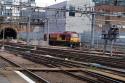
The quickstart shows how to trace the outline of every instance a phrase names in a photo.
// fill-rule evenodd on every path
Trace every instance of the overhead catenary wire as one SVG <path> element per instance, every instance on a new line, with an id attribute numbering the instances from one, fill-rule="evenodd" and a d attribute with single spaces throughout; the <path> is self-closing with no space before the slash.
<path id="1" fill-rule="evenodd" d="M 87 6 L 89 7 L 86 6 L 79 9 L 69 10 L 71 9 L 65 8 L 58 8 L 44 7 L 33 6 L 25 4 L 21 4 L 17 5 L 13 4 L 0 4 L 0 6 L 12 5 L 11 6 L 11 7 L 20 9 L 24 9 L 29 10 L 27 9 L 32 10 L 39 10 L 40 13 L 41 10 L 50 11 L 56 11 L 57 13 L 56 12 L 56 17 L 55 16 L 56 20 L 57 23 L 57 19 L 60 20 L 58 19 L 62 20 L 65 18 L 56 18 L 58 15 L 59 12 L 68 12 L 72 11 L 73 12 L 78 13 L 82 16 L 81 17 L 84 15 L 86 15 L 89 19 L 89 14 L 90 16 L 90 20 L 92 20 L 91 17 L 92 19 L 91 15 L 98 15 L 96 16 L 100 15 L 103 16 L 101 15 L 106 16 L 119 16 L 119 13 L 117 12 L 112 12 L 98 11 L 95 10 L 95 6 Z M 103 22 L 108 21 L 112 22 L 117 21 L 115 22 L 119 21 L 117 22 L 123 22 L 125 21 L 117 20 L 107 20 L 103 19 L 105 20 L 101 19 L 96 19 L 93 21 L 100 21 L 98 22 L 102 21 L 101 22 L 105 21 Z M 24 18 L 28 19 L 28 16 L 14 16 L 17 18 L 22 19 L 26 19 Z M 44 21 L 45 18 L 39 18 L 43 21 Z M 5 18 L 8 16 L 0 16 L 1 17 L 5 17 Z M 121 17 L 124 17 L 122 14 Z M 121 12 L 121 13 L 125 13 L 125 12 Z M 15 18 L 13 16 L 10 17 Z M 94 24 L 93 24 L 94 26 L 96 25 Z M 26 23 L 28 23 L 27 21 Z M 57 25 L 56 27 L 58 27 Z M 49 19 L 50 21 L 50 18 Z"/>

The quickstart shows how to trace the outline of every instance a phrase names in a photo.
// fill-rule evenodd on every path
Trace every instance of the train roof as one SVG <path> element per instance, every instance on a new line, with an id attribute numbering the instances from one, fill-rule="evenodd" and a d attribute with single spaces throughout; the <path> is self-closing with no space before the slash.
<path id="1" fill-rule="evenodd" d="M 77 32 L 70 31 L 67 31 L 63 32 L 53 32 L 49 34 L 74 34 L 72 33 L 77 34 Z"/>
<path id="2" fill-rule="evenodd" d="M 78 32 L 68 31 L 63 32 L 66 33 L 76 33 Z"/>

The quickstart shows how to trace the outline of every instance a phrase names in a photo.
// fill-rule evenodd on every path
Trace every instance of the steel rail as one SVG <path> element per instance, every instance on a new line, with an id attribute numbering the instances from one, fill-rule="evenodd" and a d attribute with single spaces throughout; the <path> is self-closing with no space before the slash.
<path id="1" fill-rule="evenodd" d="M 104 58 L 101 59 L 99 57 L 97 58 L 97 57 L 93 57 L 93 56 L 84 56 L 84 58 L 82 58 L 83 57 L 83 55 L 81 55 L 81 58 L 79 58 L 79 60 L 77 60 L 78 57 L 80 57 L 80 56 L 78 56 L 76 58 L 77 61 L 79 61 L 80 60 L 81 61 L 81 60 L 84 60 L 84 63 L 89 63 L 85 61 L 88 60 L 90 61 L 90 60 L 93 61 L 93 60 L 96 60 L 96 62 L 94 62 L 96 64 L 96 63 L 100 63 L 102 66 L 110 65 L 111 67 L 112 65 L 109 64 L 112 63 L 116 65 L 116 62 L 118 62 L 119 61 L 121 64 L 118 64 L 120 67 L 123 67 L 121 62 L 124 62 L 124 60 L 121 60 L 121 59 L 115 59 L 115 60 L 113 60 L 112 57 L 111 60 L 110 59 L 107 59 L 105 61 L 103 61 L 104 60 Z M 32 52 L 32 53 L 36 53 L 36 54 L 43 54 L 46 55 L 47 53 L 53 56 L 55 56 L 55 57 L 67 58 L 70 59 L 70 58 L 68 58 L 68 56 L 67 57 L 63 57 L 63 56 L 67 56 L 63 54 L 62 56 L 61 54 L 53 53 L 52 52 L 51 53 L 46 51 L 42 51 L 42 50 L 41 51 L 38 51 L 38 50 L 30 50 L 30 52 Z M 20 50 L 21 49 L 22 51 L 25 51 L 25 49 L 24 49 L 20 47 L 18 50 Z M 94 66 L 96 67 L 96 65 L 91 64 L 91 62 L 89 62 L 90 63 L 89 65 Z M 74 60 L 76 55 L 73 56 L 69 56 L 69 57 L 73 57 L 74 59 L 73 60 Z M 103 64 L 103 62 L 105 62 L 105 64 L 104 65 L 102 65 Z M 100 67 L 97 65 L 97 67 Z M 17 48 L 15 48 L 16 50 Z M 115 66 L 113 65 L 113 67 Z M 85 60 L 85 59 L 87 59 Z M 114 62 L 114 61 L 116 61 Z M 117 67 L 119 67 L 117 66 Z M 14 48 L 13 48 L 14 49 Z M 11 50 L 11 49 L 10 49 Z M 29 50 L 29 49 L 28 49 Z M 27 51 L 27 50 L 26 50 Z M 33 52 L 32 51 L 33 51 Z M 82 61 L 83 62 L 83 61 Z M 107 66 L 108 67 L 108 66 Z M 118 69 L 119 69 L 119 68 Z"/>
<path id="2" fill-rule="evenodd" d="M 103 77 L 103 79 L 107 80 L 105 81 L 110 81 L 118 83 L 123 83 L 117 79 L 117 80 L 107 76 L 106 75 L 104 79 L 104 76 L 99 74 L 97 75 L 96 76 L 100 77 L 98 75 L 99 75 Z M 36 54 L 30 53 L 29 54 L 29 55 L 34 56 Z M 47 58 L 51 58 L 53 57 L 49 57 Z M 24 54 L 26 54 L 25 52 Z M 41 57 L 43 57 L 42 55 Z M 45 57 L 45 56 L 44 55 L 44 57 Z M 56 60 L 57 60 L 57 59 L 56 58 Z M 63 61 L 63 60 L 62 59 L 62 61 Z M 65 61 L 65 60 L 64 59 L 64 61 Z M 70 74 L 71 74 L 71 73 L 70 72 Z M 77 75 L 77 77 L 78 77 L 78 76 Z M 108 80 L 108 78 L 109 78 L 109 79 Z"/>
<path id="3" fill-rule="evenodd" d="M 0 55 L 1 58 L 10 63 L 16 66 L 22 68 L 20 69 L 24 69 L 22 70 L 26 72 L 29 74 L 36 79 L 38 79 L 36 80 L 40 83 L 51 83 L 49 82 L 43 78 L 42 78 L 39 76 L 35 74 L 26 68 L 22 67 L 21 65 L 17 64 L 13 61 L 9 60 L 9 59 L 4 57 Z"/>
<path id="4" fill-rule="evenodd" d="M 70 76 L 78 79 L 83 81 L 87 81 L 89 83 L 102 83 L 97 81 L 98 80 L 93 79 L 83 76 L 76 75 L 67 71 L 62 69 L 63 68 L 58 68 L 61 69 L 61 72 L 66 74 Z M 58 67 L 58 66 L 51 63 L 50 62 L 49 64 L 51 64 L 51 66 L 50 65 L 48 66 L 48 62 L 47 64 L 45 61 L 44 64 L 45 65 L 47 66 L 50 67 Z M 31 57 L 27 56 L 27 59 L 31 58 L 29 59 L 31 60 L 32 59 L 34 61 L 32 57 L 30 56 Z M 39 58 L 42 62 L 44 59 L 41 60 L 41 58 Z M 13 51 L 16 52 L 17 54 L 17 51 Z M 36 61 L 40 62 L 37 60 L 36 60 Z M 28 54 L 31 55 L 33 54 Z M 24 54 L 25 54 L 25 53 L 24 52 Z M 35 57 L 35 59 L 36 59 L 36 58 Z M 47 61 L 48 61 L 48 60 L 47 59 Z M 68 66 L 69 66 L 69 65 L 68 64 Z"/>

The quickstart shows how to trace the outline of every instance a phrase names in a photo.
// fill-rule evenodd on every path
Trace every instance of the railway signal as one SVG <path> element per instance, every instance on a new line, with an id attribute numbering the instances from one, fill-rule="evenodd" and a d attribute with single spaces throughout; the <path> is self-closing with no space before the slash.
<path id="1" fill-rule="evenodd" d="M 113 43 L 118 39 L 119 35 L 119 29 L 117 25 L 112 25 L 114 26 L 107 27 L 105 27 L 110 29 L 103 30 L 102 33 L 102 40 L 103 38 L 105 42 L 104 45 L 104 50 L 103 52 L 105 55 L 106 47 L 109 40 L 111 42 L 110 51 L 111 57 L 112 55 L 112 51 Z"/>

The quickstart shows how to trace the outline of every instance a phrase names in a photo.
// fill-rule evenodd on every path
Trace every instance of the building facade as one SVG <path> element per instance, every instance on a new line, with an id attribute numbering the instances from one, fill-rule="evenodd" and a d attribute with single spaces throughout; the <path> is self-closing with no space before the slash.
<path id="1" fill-rule="evenodd" d="M 0 3 L 1 4 L 0 9 L 0 15 L 5 16 L 20 16 L 20 11 L 22 11 L 18 8 L 13 6 L 14 5 L 23 5 L 34 6 L 35 4 L 35 0 L 2 0 Z"/>
<path id="2" fill-rule="evenodd" d="M 6 30 L 10 30 L 11 28 L 11 32 L 13 30 L 15 33 L 16 31 L 16 38 L 19 38 L 27 40 L 28 37 L 30 41 L 31 40 L 35 38 L 37 39 L 40 39 L 41 37 L 40 33 L 42 33 L 42 29 L 44 24 L 43 23 L 41 20 L 44 16 L 45 18 L 45 12 L 38 10 L 40 9 L 35 8 L 36 6 L 35 0 L 2 0 L 0 3 L 1 4 L 0 7 L 0 27 L 1 25 L 0 30 L 0 38 L 4 37 L 2 35 L 2 33 L 3 29 L 10 28 L 8 29 Z M 30 25 L 30 30 L 29 28 Z M 6 32 L 5 35 L 7 34 Z M 29 7 L 26 7 L 27 6 Z M 34 36 L 35 34 L 35 37 Z M 15 39 L 15 36 L 14 37 Z"/>
<path id="3" fill-rule="evenodd" d="M 108 21 L 112 24 L 114 24 L 118 25 L 118 24 L 123 26 L 123 28 L 125 23 L 123 22 L 125 19 L 125 12 L 124 14 L 125 10 L 125 0 L 94 0 L 96 4 L 95 8 L 97 12 L 103 12 L 108 14 L 106 15 L 100 15 L 102 14 L 98 15 L 97 14 L 97 19 L 99 19 L 99 18 L 106 21 L 106 20 L 110 20 Z M 102 24 L 101 22 L 100 24 Z M 104 23 L 105 25 L 105 22 Z"/>
<path id="4" fill-rule="evenodd" d="M 103 27 L 103 26 L 108 25 L 118 25 L 119 27 L 119 31 L 120 29 L 119 34 L 120 32 L 119 37 L 119 39 L 114 43 L 118 44 L 125 45 L 124 42 L 125 44 L 125 20 L 124 22 L 125 18 L 125 12 L 124 14 L 125 10 L 125 0 L 93 0 L 95 3 L 95 8 L 97 12 L 103 12 L 108 14 L 102 15 L 101 14 L 96 16 L 96 31 L 100 33 L 101 34 Z M 108 26 L 107 28 L 109 28 Z"/>
<path id="5" fill-rule="evenodd" d="M 125 0 L 69 0 L 64 2 L 50 6 L 48 7 L 53 8 L 60 8 L 65 9 L 65 8 L 72 11 L 66 12 L 52 11 L 47 11 L 46 14 L 49 20 L 49 32 L 58 32 L 71 31 L 75 31 L 81 34 L 81 40 L 82 42 L 86 42 L 90 43 L 91 41 L 91 30 L 92 18 L 90 14 L 82 14 L 74 12 L 72 10 L 81 10 L 79 9 L 86 10 L 83 8 L 90 7 L 94 6 L 95 7 L 95 11 L 98 12 L 102 13 L 103 12 L 108 14 L 97 14 L 96 17 L 95 22 L 96 22 L 94 26 L 94 40 L 96 44 L 99 43 L 103 43 L 103 40 L 101 39 L 102 29 L 103 26 L 107 24 L 105 23 L 110 23 L 112 25 L 121 25 L 119 26 L 123 28 L 120 28 L 120 35 L 118 41 L 115 43 L 125 43 L 125 40 L 123 40 L 125 33 L 124 34 L 125 28 L 125 12 Z M 44 32 L 47 32 L 47 24 L 46 27 L 46 31 Z"/>
<path id="6" fill-rule="evenodd" d="M 86 9 L 84 8 L 87 7 L 94 7 L 94 2 L 93 4 L 92 0 L 69 0 L 67 3 L 67 7 L 70 11 L 71 9 L 71 11 L 67 12 L 66 17 L 67 15 L 66 20 L 66 24 L 67 22 L 66 26 L 66 30 L 71 31 L 75 31 L 79 33 L 82 33 L 86 31 L 88 32 L 91 31 L 91 23 L 92 23 L 91 19 L 92 19 L 91 15 L 87 14 L 89 15 L 85 14 L 78 13 L 72 12 L 72 10 L 76 9 L 75 10 L 83 9 L 82 10 Z"/>
<path id="7" fill-rule="evenodd" d="M 87 32 L 90 36 L 91 28 L 91 22 L 92 24 L 91 17 L 92 19 L 91 15 L 88 14 L 88 15 L 75 12 L 72 10 L 85 10 L 85 7 L 91 7 L 89 6 L 93 7 L 94 6 L 94 2 L 93 4 L 92 0 L 67 0 L 69 1 L 65 1 L 48 7 L 50 8 L 54 8 L 58 9 L 57 8 L 65 10 L 66 9 L 70 10 L 68 11 L 51 11 L 47 10 L 46 13 L 46 17 L 48 18 L 49 22 L 49 32 L 59 32 L 70 31 L 74 31 L 80 34 L 84 34 L 82 33 Z M 48 25 L 46 25 L 46 29 L 45 32 L 47 32 L 47 29 Z M 90 41 L 90 39 L 87 40 Z M 82 36 L 81 38 L 83 38 Z"/>

